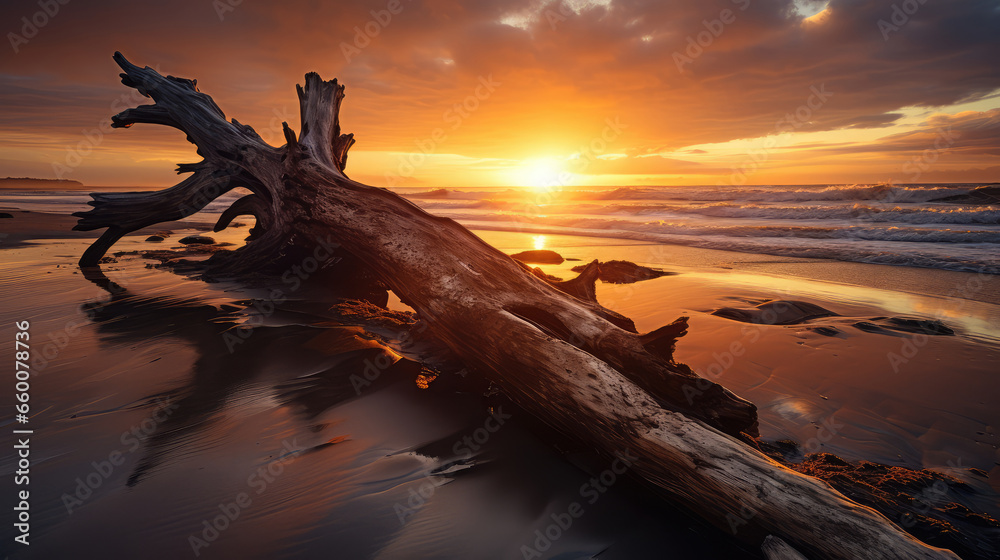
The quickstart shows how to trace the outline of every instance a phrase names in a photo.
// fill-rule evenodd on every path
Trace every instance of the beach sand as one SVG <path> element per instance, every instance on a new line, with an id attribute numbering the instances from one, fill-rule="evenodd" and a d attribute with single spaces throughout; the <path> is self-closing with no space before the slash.
<path id="1" fill-rule="evenodd" d="M 502 396 L 457 390 L 442 379 L 419 389 L 411 369 L 370 366 L 392 357 L 357 329 L 323 323 L 322 311 L 332 302 L 316 289 L 283 287 L 287 304 L 272 312 L 253 312 L 248 299 L 267 297 L 262 289 L 193 280 L 159 268 L 131 251 L 178 248 L 178 238 L 211 229 L 196 221 L 164 225 L 124 238 L 112 251 L 125 253 L 103 267 L 114 293 L 85 278 L 74 264 L 94 236 L 67 230 L 76 220 L 62 215 L 13 211 L 14 218 L 0 220 L 3 324 L 29 319 L 36 360 L 31 378 L 32 504 L 31 557 L 183 557 L 521 558 L 528 546 L 545 558 L 653 558 L 760 557 L 758 553 L 622 479 L 601 493 L 586 485 L 604 466 L 590 464 L 584 453 L 559 454 Z M 1000 492 L 999 410 L 1000 276 L 788 258 L 570 236 L 476 232 L 507 254 L 542 247 L 576 260 L 539 267 L 549 274 L 571 279 L 570 268 L 594 260 L 622 259 L 678 273 L 633 284 L 598 284 L 599 302 L 634 319 L 641 333 L 689 316 L 689 333 L 678 341 L 675 358 L 758 405 L 763 440 L 792 439 L 806 451 L 949 473 L 975 491 L 944 498 L 997 517 Z M 748 308 L 767 300 L 805 300 L 838 314 L 793 325 L 751 324 L 711 314 L 722 307 Z M 936 318 L 956 332 L 951 336 L 921 336 L 891 330 L 867 332 L 854 323 L 885 324 L 886 317 Z M 543 534 L 576 501 L 585 512 L 553 540 Z M 239 246 L 247 226 L 209 236 Z M 154 230 L 173 230 L 160 245 L 142 241 Z M 812 329 L 821 326 L 836 328 L 830 337 Z M 15 465 L 5 458 L 3 472 L 12 473 Z M 4 542 L 11 542 L 12 528 L 4 526 Z"/>

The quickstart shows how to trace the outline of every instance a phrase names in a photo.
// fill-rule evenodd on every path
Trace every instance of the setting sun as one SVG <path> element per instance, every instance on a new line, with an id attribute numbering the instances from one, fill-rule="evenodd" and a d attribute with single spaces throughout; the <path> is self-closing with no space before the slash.
<path id="1" fill-rule="evenodd" d="M 555 158 L 543 158 L 526 161 L 512 173 L 512 183 L 517 186 L 530 187 L 537 190 L 555 190 L 566 185 L 567 181 L 570 176 L 565 170 L 562 162 Z"/>

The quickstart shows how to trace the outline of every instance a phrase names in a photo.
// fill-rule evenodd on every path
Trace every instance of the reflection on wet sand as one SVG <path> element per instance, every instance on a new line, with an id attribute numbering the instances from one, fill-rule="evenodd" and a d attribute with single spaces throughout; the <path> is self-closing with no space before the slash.
<path id="1" fill-rule="evenodd" d="M 342 314 L 326 310 L 337 302 L 328 285 L 304 286 L 268 313 L 255 310 L 262 293 L 251 288 L 192 282 L 123 258 L 123 273 L 56 270 L 20 265 L 14 279 L 43 294 L 60 294 L 62 298 L 9 300 L 12 316 L 47 302 L 30 317 L 44 334 L 83 314 L 88 322 L 39 379 L 44 411 L 38 418 L 53 456 L 37 466 L 46 491 L 37 517 L 40 540 L 34 551 L 51 556 L 79 555 L 80 549 L 120 557 L 180 558 L 193 554 L 189 538 L 206 539 L 205 527 L 244 492 L 252 501 L 201 553 L 202 557 L 326 557 L 332 549 L 344 558 L 513 558 L 572 503 L 581 500 L 580 487 L 606 467 L 548 434 L 542 443 L 535 426 L 497 395 L 484 399 L 486 386 L 445 373 L 419 391 L 418 380 L 429 373 L 412 360 L 422 350 L 383 342 L 393 338 L 394 315 L 374 319 L 362 304 Z M 594 556 L 611 559 L 657 557 L 668 549 L 675 558 L 755 557 L 759 554 L 734 543 L 727 532 L 708 527 L 624 479 L 595 503 L 549 551 L 548 556 Z M 913 408 L 896 410 L 823 386 L 825 401 L 794 383 L 794 371 L 768 370 L 764 389 L 791 397 L 765 401 L 805 431 L 819 408 L 836 405 L 834 423 L 849 425 L 828 446 L 851 444 L 855 432 L 877 425 L 873 421 L 856 422 L 849 410 L 888 410 L 880 421 L 909 417 Z M 650 305 L 649 322 L 663 324 L 653 313 L 677 314 L 664 301 L 701 302 L 697 293 L 679 289 L 698 279 L 689 273 L 628 286 L 601 285 L 601 299 L 632 315 L 626 305 Z M 733 304 L 713 302 L 692 315 L 691 331 L 679 344 L 680 357 L 701 372 L 718 343 L 744 324 L 708 315 L 710 309 Z M 125 463 L 68 514 L 62 499 L 115 449 L 125 453 Z M 792 356 L 798 341 L 837 352 L 840 339 L 806 338 L 791 327 L 766 327 L 754 352 L 780 346 L 780 355 Z M 458 444 L 481 429 L 492 405 L 514 416 L 468 457 Z M 949 449 L 955 428 L 941 424 L 921 438 L 926 449 Z M 743 359 L 727 374 L 727 384 L 747 381 L 743 366 L 760 369 Z M 608 298 L 610 289 L 628 289 L 630 297 Z M 955 486 L 950 498 L 967 496 L 965 489 Z M 857 345 L 865 334 L 858 331 L 846 343 Z M 596 254 L 591 246 L 576 256 L 586 258 Z M 127 446 L 119 445 L 122 432 L 130 434 Z M 814 449 L 807 437 L 800 437 L 805 450 Z M 743 295 L 740 290 L 727 288 L 718 293 Z M 601 259 L 622 256 L 619 247 Z M 93 302 L 94 285 L 103 293 Z"/>
<path id="2" fill-rule="evenodd" d="M 371 339 L 361 328 L 352 326 L 328 326 L 321 329 L 299 325 L 254 329 L 251 335 L 240 336 L 236 344 L 226 334 L 242 326 L 234 313 L 188 298 L 138 296 L 117 285 L 98 270 L 91 269 L 85 277 L 109 292 L 110 298 L 104 302 L 86 304 L 84 308 L 97 326 L 103 340 L 112 344 L 142 344 L 155 339 L 173 338 L 188 344 L 196 350 L 197 356 L 187 384 L 149 398 L 150 404 L 156 399 L 168 399 L 172 412 L 145 438 L 142 456 L 128 480 L 128 486 L 135 486 L 154 468 L 184 446 L 199 431 L 208 429 L 219 411 L 224 408 L 235 390 L 266 374 L 269 364 L 281 363 L 303 372 L 293 379 L 278 379 L 273 382 L 272 393 L 281 404 L 289 405 L 309 423 L 325 411 L 357 396 L 357 379 L 365 379 L 366 386 L 375 391 L 406 374 L 413 378 L 421 372 L 419 364 L 401 358 Z M 373 376 L 365 372 L 374 364 L 382 365 L 383 374 Z"/>
<path id="3" fill-rule="evenodd" d="M 110 293 L 107 301 L 85 305 L 103 341 L 112 345 L 143 344 L 154 339 L 174 338 L 194 348 L 197 355 L 186 384 L 146 399 L 148 407 L 167 399 L 171 410 L 144 439 L 141 455 L 127 481 L 128 488 L 139 484 L 156 469 L 184 458 L 192 442 L 204 437 L 236 399 L 241 407 L 279 406 L 288 408 L 308 431 L 318 435 L 333 425 L 324 419 L 324 413 L 360 396 L 364 392 L 376 392 L 404 380 L 426 390 L 437 375 L 384 346 L 361 326 L 338 324 L 323 313 L 310 317 L 301 302 L 290 304 L 288 309 L 271 309 L 272 325 L 248 328 L 240 307 L 210 305 L 194 298 L 136 296 L 93 269 L 85 277 Z M 431 480 L 420 485 L 416 507 L 412 492 L 405 506 L 394 505 L 398 516 L 401 507 L 407 515 L 399 515 L 401 525 L 427 503 L 440 486 L 471 469 L 478 473 L 467 447 L 459 454 L 459 444 L 447 449 L 449 437 L 392 456 L 416 461 L 423 470 L 403 469 Z M 351 433 L 339 432 L 314 439 L 308 446 L 289 445 L 268 465 L 283 465 L 291 458 L 351 440 Z M 896 487 L 878 494 L 883 512 L 891 517 L 907 495 Z M 795 469 L 802 459 L 800 448 L 766 447 L 775 459 L 786 462 Z M 390 557 L 399 549 L 408 550 L 409 545 L 401 545 L 397 535 L 382 552 Z M 836 475 L 842 471 L 814 468 L 816 460 L 810 460 L 810 475 Z M 948 519 L 923 510 L 933 519 L 964 525 L 969 519 Z M 922 538 L 934 540 L 934 531 L 920 526 Z M 275 375 L 279 369 L 295 371 L 294 375 Z M 811 306 L 803 312 L 809 317 L 818 316 Z M 295 549 L 302 550 L 301 541 L 293 539 Z M 556 436 L 543 430 L 550 442 Z M 940 541 L 952 547 L 957 543 Z M 245 388 L 255 386 L 249 394 Z"/>
<path id="4" fill-rule="evenodd" d="M 432 373 L 379 342 L 358 325 L 340 324 L 322 309 L 330 302 L 291 300 L 247 330 L 250 301 L 148 290 L 148 279 L 117 283 L 100 271 L 88 271 L 86 276 L 106 294 L 94 301 L 70 303 L 91 320 L 82 337 L 93 335 L 95 349 L 77 362 L 84 369 L 134 353 L 157 356 L 146 365 L 136 364 L 126 379 L 102 375 L 98 381 L 109 399 L 77 402 L 75 394 L 49 394 L 66 402 L 73 413 L 48 433 L 80 434 L 61 464 L 39 467 L 56 491 L 73 491 L 72 479 L 86 473 L 91 459 L 109 454 L 98 432 L 117 438 L 123 422 L 137 428 L 134 455 L 126 446 L 122 480 L 115 473 L 67 516 L 57 494 L 49 503 L 39 552 L 58 555 L 81 549 L 122 556 L 142 549 L 149 558 L 178 558 L 192 553 L 190 538 L 203 539 L 209 546 L 198 550 L 204 557 L 314 557 L 335 548 L 346 558 L 511 558 L 551 522 L 547 512 L 564 510 L 590 475 L 572 466 L 526 431 L 526 419 L 516 416 L 473 448 L 455 446 L 478 432 L 499 395 L 484 400 L 481 383 L 466 391 L 463 378 L 432 381 Z M 608 548 L 607 558 L 627 558 L 670 545 L 682 558 L 711 551 L 735 557 L 746 552 L 702 523 L 646 497 L 624 481 L 588 509 L 577 530 L 553 544 L 551 550 L 592 555 Z M 216 540 L 207 540 L 204 526 L 245 492 L 252 501 Z M 114 391 L 125 383 L 146 388 L 136 399 Z M 433 487 L 433 493 L 418 503 L 412 496 Z M 151 272 L 150 277 L 173 281 L 171 274 Z"/>

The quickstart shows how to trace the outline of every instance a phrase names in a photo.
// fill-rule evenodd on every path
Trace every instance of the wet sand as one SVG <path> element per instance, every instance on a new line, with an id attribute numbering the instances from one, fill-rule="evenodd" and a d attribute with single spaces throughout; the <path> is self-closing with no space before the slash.
<path id="1" fill-rule="evenodd" d="M 689 333 L 678 341 L 674 357 L 700 373 L 719 372 L 714 378 L 759 406 L 763 438 L 808 441 L 825 421 L 846 425 L 821 448 L 847 458 L 872 460 L 918 468 L 946 468 L 950 462 L 993 472 L 989 479 L 962 477 L 1000 487 L 1000 453 L 995 429 L 1000 423 L 996 367 L 1000 360 L 1000 276 L 946 271 L 751 255 L 671 246 L 629 245 L 584 245 L 585 239 L 547 236 L 544 243 L 569 258 L 625 259 L 678 274 L 626 285 L 598 283 L 597 300 L 633 319 L 640 333 L 652 330 L 683 316 L 690 316 Z M 749 324 L 711 314 L 723 307 L 750 307 L 768 300 L 792 300 L 812 303 L 839 314 L 791 325 Z M 853 325 L 885 317 L 908 317 L 938 320 L 956 330 L 956 336 L 924 336 L 895 331 L 871 334 Z M 576 260 L 557 265 L 534 265 L 555 276 L 571 279 Z M 488 233 L 483 237 L 504 250 L 516 248 L 517 238 L 492 239 Z M 726 350 L 736 342 L 744 349 L 739 357 Z M 831 336 L 818 333 L 816 327 L 833 327 L 837 332 Z"/>
<path id="2" fill-rule="evenodd" d="M 403 360 L 385 350 L 356 328 L 328 324 L 321 312 L 332 303 L 317 289 L 284 287 L 290 311 L 254 312 L 247 299 L 265 297 L 260 289 L 191 280 L 152 266 L 157 262 L 126 253 L 103 268 L 120 289 L 111 293 L 85 278 L 74 265 L 90 239 L 63 232 L 66 216 L 16 214 L 0 222 L 3 287 L 0 291 L 4 324 L 29 319 L 39 358 L 32 375 L 32 546 L 12 557 L 306 558 L 524 558 L 524 547 L 536 548 L 541 558 L 756 558 L 760 555 L 621 478 L 602 493 L 587 484 L 608 465 L 593 465 L 583 453 L 558 454 L 504 398 L 438 379 L 422 390 Z M 782 258 L 579 237 L 477 232 L 507 253 L 542 247 L 578 260 L 540 267 L 547 273 L 571 279 L 570 268 L 592 260 L 625 259 L 679 273 L 630 285 L 598 284 L 600 302 L 633 318 L 641 332 L 689 315 L 690 332 L 678 341 L 675 358 L 758 404 L 764 439 L 794 439 L 808 451 L 950 473 L 978 491 L 948 498 L 996 516 L 1000 482 L 996 366 L 1000 361 L 1000 309 L 996 276 Z M 839 314 L 798 325 L 748 324 L 710 314 L 721 307 L 750 307 L 767 299 L 811 302 Z M 891 316 L 938 318 L 957 334 L 932 337 L 866 332 L 853 323 Z M 178 248 L 177 240 L 196 231 L 192 223 L 155 227 L 174 231 L 158 248 Z M 114 250 L 127 253 L 152 247 L 144 232 L 125 238 Z M 552 526 L 576 501 L 585 512 L 566 529 Z M 210 236 L 238 247 L 246 226 Z M 819 325 L 838 329 L 833 337 L 810 330 Z M 15 465 L 4 455 L 3 472 L 11 475 Z M 3 530 L 4 544 L 13 539 L 9 523 Z"/>

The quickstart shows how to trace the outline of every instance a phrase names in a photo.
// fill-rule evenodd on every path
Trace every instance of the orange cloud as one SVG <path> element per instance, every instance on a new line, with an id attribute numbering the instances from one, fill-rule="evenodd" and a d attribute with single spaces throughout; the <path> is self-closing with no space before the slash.
<path id="1" fill-rule="evenodd" d="M 624 184 L 634 179 L 720 181 L 746 157 L 713 152 L 704 146 L 775 135 L 776 124 L 810 103 L 812 88 L 826 88 L 833 96 L 795 121 L 794 134 L 836 131 L 878 131 L 831 154 L 795 146 L 775 151 L 753 181 L 790 180 L 805 182 L 877 181 L 898 171 L 903 144 L 922 141 L 904 108 L 939 108 L 980 100 L 979 114 L 1000 105 L 991 95 L 1000 85 L 994 57 L 1000 46 L 1000 14 L 987 2 L 928 3 L 886 41 L 877 23 L 891 14 L 891 1 L 833 0 L 805 23 L 798 3 L 787 0 L 728 0 L 665 2 L 649 0 L 498 1 L 410 0 L 325 3 L 301 0 L 277 4 L 246 2 L 218 12 L 211 2 L 179 1 L 169 6 L 111 0 L 66 6 L 30 39 L 0 58 L 0 175 L 53 175 L 53 162 L 61 162 L 117 109 L 128 90 L 118 85 L 110 53 L 120 49 L 135 62 L 194 79 L 231 116 L 251 125 L 277 144 L 281 120 L 298 121 L 293 86 L 307 70 L 338 78 L 348 86 L 342 122 L 360 140 L 348 171 L 376 182 L 397 171 L 410 153 L 428 155 L 406 180 L 411 183 L 498 184 L 520 175 L 500 171 L 541 158 L 568 159 L 601 135 L 606 119 L 619 119 L 628 128 L 604 150 L 629 157 L 601 160 L 586 173 Z M 196 157 L 178 132 L 139 127 L 107 133 L 67 176 L 94 184 L 162 184 L 175 180 L 163 162 Z M 962 169 L 983 169 L 981 180 L 989 180 L 998 155 L 997 117 L 945 116 L 967 131 L 960 148 Z M 31 1 L 15 0 L 0 6 L 0 20 L 16 33 L 20 18 L 38 9 Z M 699 46 L 698 55 L 679 70 L 673 53 L 686 53 L 691 38 Z M 490 169 L 470 164 L 484 158 L 502 161 Z M 427 152 L 427 141 L 439 129 L 444 136 Z M 497 85 L 485 96 L 483 79 Z M 647 160 L 642 154 L 675 154 Z M 883 153 L 882 164 L 868 157 Z"/>

